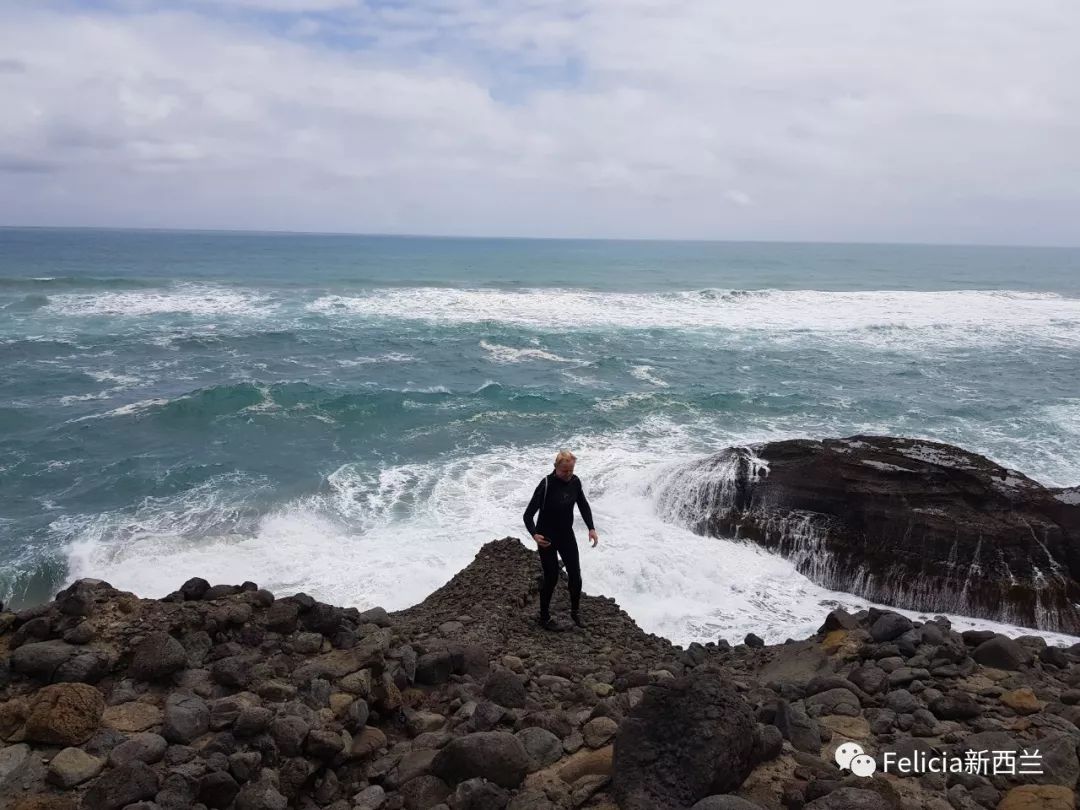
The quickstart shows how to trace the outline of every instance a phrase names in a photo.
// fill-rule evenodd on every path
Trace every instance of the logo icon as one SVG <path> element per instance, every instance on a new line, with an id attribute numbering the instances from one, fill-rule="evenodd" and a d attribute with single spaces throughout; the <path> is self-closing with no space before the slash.
<path id="1" fill-rule="evenodd" d="M 876 760 L 871 756 L 865 753 L 863 748 L 859 744 L 852 742 L 847 742 L 840 745 L 836 750 L 834 758 L 838 766 L 842 769 L 848 769 L 855 775 L 861 777 L 869 777 L 873 775 L 877 768 Z"/>

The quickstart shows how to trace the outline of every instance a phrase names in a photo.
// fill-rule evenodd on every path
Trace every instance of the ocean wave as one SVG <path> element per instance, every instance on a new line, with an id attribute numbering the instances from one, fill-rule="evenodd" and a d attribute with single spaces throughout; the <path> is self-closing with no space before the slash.
<path id="1" fill-rule="evenodd" d="M 349 319 L 402 319 L 454 324 L 493 322 L 540 330 L 651 329 L 715 330 L 758 333 L 807 333 L 860 339 L 903 348 L 903 334 L 918 331 L 927 339 L 940 342 L 1010 340 L 1019 332 L 1071 345 L 1080 342 L 1080 299 L 1049 293 L 974 290 L 941 292 L 895 291 L 830 292 L 807 290 L 704 290 L 669 293 L 608 293 L 570 289 L 539 289 L 512 291 L 490 289 L 432 290 L 425 288 L 379 289 L 364 295 L 324 295 L 307 305 L 308 311 Z M 557 322 L 541 313 L 558 313 Z"/>
<path id="2" fill-rule="evenodd" d="M 658 387 L 668 387 L 668 383 L 656 375 L 654 367 L 646 364 L 636 365 L 631 366 L 630 372 L 633 377 L 642 381 L 647 382 Z"/>
<path id="3" fill-rule="evenodd" d="M 353 367 L 367 365 L 387 363 L 405 363 L 416 362 L 418 358 L 414 355 L 400 352 L 389 352 L 384 354 L 373 356 L 363 356 L 352 358 L 345 358 L 334 361 L 342 367 Z"/>
<path id="4" fill-rule="evenodd" d="M 444 385 L 375 389 L 363 391 L 338 391 L 300 382 L 263 383 L 239 382 L 203 388 L 171 398 L 148 398 L 122 405 L 104 412 L 77 417 L 68 423 L 125 417 L 144 418 L 152 417 L 179 424 L 203 422 L 229 416 L 254 417 L 261 415 L 279 415 L 308 417 L 339 423 L 359 422 L 370 423 L 371 417 L 390 417 L 404 410 L 430 408 L 458 407 L 465 408 L 472 404 L 487 409 L 493 404 L 522 413 L 548 409 L 556 405 L 556 399 L 535 391 L 510 387 L 489 380 L 475 388 L 455 391 Z M 557 398 L 562 404 L 578 406 L 589 402 L 585 396 L 563 391 Z M 66 397 L 65 404 L 102 398 L 96 395 Z"/>
<path id="5" fill-rule="evenodd" d="M 272 301 L 269 294 L 252 290 L 240 290 L 212 285 L 184 283 L 161 289 L 116 291 L 93 293 L 60 293 L 51 295 L 49 304 L 45 309 L 51 314 L 68 317 L 105 316 L 135 318 L 167 314 L 182 314 L 201 317 L 225 317 L 270 316 L 277 312 L 279 304 Z"/>
<path id="6" fill-rule="evenodd" d="M 45 294 L 30 294 L 9 302 L 0 307 L 0 311 L 12 313 L 28 312 L 32 312 L 50 304 L 50 299 Z"/>
<path id="7" fill-rule="evenodd" d="M 43 276 L 39 277 L 0 277 L 0 291 L 11 289 L 16 290 L 31 289 L 29 290 L 85 289 L 132 289 L 149 288 L 161 286 L 162 282 L 134 278 L 78 276 L 62 276 L 56 277 Z"/>
<path id="8" fill-rule="evenodd" d="M 171 497 L 144 501 L 138 508 L 61 520 L 52 528 L 68 548 L 69 579 L 94 575 L 147 596 L 163 596 L 192 575 L 229 583 L 241 574 L 280 594 L 303 591 L 332 603 L 397 609 L 420 601 L 470 560 L 481 543 L 506 535 L 522 537 L 521 512 L 537 481 L 549 469 L 554 445 L 493 446 L 471 453 L 454 452 L 426 462 L 373 465 L 368 458 L 344 465 L 327 475 L 318 491 L 268 508 L 260 506 L 251 481 L 240 478 L 220 478 Z M 791 563 L 752 544 L 702 537 L 671 521 L 658 495 L 692 454 L 686 454 L 687 439 L 699 435 L 699 425 L 647 424 L 601 437 L 591 433 L 563 437 L 578 454 L 578 466 L 602 538 L 598 548 L 581 543 L 586 591 L 614 596 L 645 629 L 684 643 L 725 637 L 735 642 L 752 630 L 773 642 L 815 631 L 824 612 L 838 605 L 854 611 L 869 606 L 865 600 L 823 589 L 799 574 Z M 957 617 L 957 627 L 990 625 Z M 1005 627 L 1013 636 L 1028 631 Z"/>
<path id="9" fill-rule="evenodd" d="M 542 348 L 534 347 L 517 348 L 489 342 L 481 339 L 480 345 L 489 355 L 492 361 L 498 363 L 519 363 L 532 360 L 540 360 L 561 363 L 582 363 L 587 362 L 562 357 Z"/>

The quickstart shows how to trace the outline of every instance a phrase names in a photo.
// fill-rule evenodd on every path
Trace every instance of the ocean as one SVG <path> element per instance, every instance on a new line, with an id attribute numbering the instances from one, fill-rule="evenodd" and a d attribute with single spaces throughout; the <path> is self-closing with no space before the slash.
<path id="1" fill-rule="evenodd" d="M 613 596 L 644 628 L 683 643 L 758 634 L 773 642 L 813 632 L 829 608 L 867 603 L 814 585 L 779 558 L 746 544 L 697 536 L 666 518 L 654 500 L 655 490 L 678 465 L 735 443 L 873 433 L 926 437 L 977 451 L 1052 486 L 1080 483 L 1080 249 L 812 244 L 536 240 L 0 228 L 0 599 L 18 606 L 42 601 L 75 577 L 96 576 L 143 596 L 164 596 L 193 575 L 217 582 L 253 580 L 279 594 L 301 591 L 336 604 L 401 608 L 419 601 L 464 566 L 487 539 L 525 535 L 521 511 L 559 448 L 572 448 L 602 539 L 589 549 L 580 530 L 585 591 Z"/>

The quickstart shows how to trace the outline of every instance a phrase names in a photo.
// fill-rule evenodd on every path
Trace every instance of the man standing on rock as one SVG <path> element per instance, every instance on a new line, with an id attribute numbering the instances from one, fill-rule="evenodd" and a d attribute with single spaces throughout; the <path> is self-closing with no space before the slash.
<path id="1" fill-rule="evenodd" d="M 573 531 L 574 507 L 576 503 L 589 531 L 588 535 L 594 548 L 599 541 L 593 522 L 591 509 L 584 494 L 580 479 L 574 473 L 576 457 L 567 450 L 560 450 L 556 457 L 553 472 L 547 475 L 537 487 L 524 513 L 525 526 L 537 544 L 544 577 L 541 594 L 539 623 L 544 629 L 555 630 L 560 628 L 550 617 L 550 602 L 558 580 L 559 572 L 558 557 L 562 558 L 568 577 L 572 619 L 577 626 L 584 627 L 579 611 L 582 583 L 577 542 Z M 538 511 L 538 521 L 533 520 Z"/>

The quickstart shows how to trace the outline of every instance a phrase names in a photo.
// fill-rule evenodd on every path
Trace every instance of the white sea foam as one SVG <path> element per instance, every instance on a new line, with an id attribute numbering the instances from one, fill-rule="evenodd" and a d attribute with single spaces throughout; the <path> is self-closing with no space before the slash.
<path id="1" fill-rule="evenodd" d="M 391 352 L 382 355 L 340 359 L 335 362 L 344 367 L 351 367 L 384 363 L 400 363 L 415 362 L 417 358 L 413 355 L 395 352 Z"/>
<path id="2" fill-rule="evenodd" d="M 599 411 L 614 411 L 633 406 L 634 404 L 654 399 L 656 396 L 655 392 L 631 392 L 597 400 L 593 407 Z"/>
<path id="3" fill-rule="evenodd" d="M 1080 341 L 1080 299 L 1053 294 L 1010 291 L 858 291 L 844 292 L 767 290 L 748 292 L 713 290 L 671 293 L 617 293 L 570 289 L 533 290 L 392 288 L 354 296 L 328 295 L 309 303 L 309 311 L 346 318 L 393 318 L 448 323 L 500 322 L 540 330 L 573 328 L 638 329 L 650 328 L 705 329 L 770 333 L 812 333 L 828 336 L 847 336 L 902 349 L 912 330 L 920 331 L 922 339 L 940 343 L 1015 339 L 1017 332 L 1034 335 L 1047 342 L 1073 346 Z M 558 324 L 537 314 L 559 312 Z"/>
<path id="4" fill-rule="evenodd" d="M 134 375 L 117 372 L 110 370 L 102 371 L 86 371 L 85 373 L 93 379 L 99 382 L 111 383 L 115 383 L 118 388 L 124 388 L 140 384 L 142 381 L 140 377 Z"/>
<path id="5" fill-rule="evenodd" d="M 1080 437 L 1080 398 L 1066 400 L 1057 404 L 1044 407 L 1044 412 L 1048 421 L 1071 434 Z"/>
<path id="6" fill-rule="evenodd" d="M 92 414 L 80 417 L 69 421 L 73 422 L 71 423 L 107 418 L 127 416 L 143 412 L 151 408 L 167 404 L 171 400 L 159 398 L 153 398 L 127 404 L 99 414 Z"/>
<path id="7" fill-rule="evenodd" d="M 165 314 L 186 314 L 195 316 L 236 317 L 273 314 L 279 307 L 265 295 L 248 290 L 236 290 L 219 286 L 185 283 L 163 289 L 154 289 L 61 294 L 51 295 L 49 304 L 44 309 L 53 314 L 71 317 L 98 316 L 129 317 L 134 318 Z"/>
<path id="8" fill-rule="evenodd" d="M 638 379 L 660 387 L 668 387 L 668 383 L 655 374 L 655 369 L 649 365 L 644 364 L 632 366 L 630 374 Z"/>
<path id="9" fill-rule="evenodd" d="M 582 362 L 560 356 L 541 348 L 532 347 L 518 348 L 492 343 L 482 340 L 479 345 L 489 354 L 491 361 L 499 363 L 518 363 L 533 360 L 541 360 L 560 363 L 569 363 Z"/>
<path id="10" fill-rule="evenodd" d="M 551 447 L 495 447 L 470 455 L 453 454 L 436 462 L 373 467 L 368 460 L 346 465 L 328 475 L 323 490 L 246 521 L 235 517 L 254 511 L 246 505 L 258 490 L 257 482 L 221 478 L 175 498 L 147 501 L 138 508 L 87 518 L 65 518 L 53 528 L 69 545 L 69 577 L 97 576 L 147 596 L 163 596 L 193 575 L 224 583 L 250 578 L 279 593 L 302 591 L 330 602 L 365 607 L 380 604 L 392 610 L 418 602 L 467 564 L 484 541 L 508 535 L 524 537 L 521 510 L 550 463 Z M 870 604 L 863 599 L 823 589 L 798 573 L 792 563 L 749 544 L 703 537 L 665 521 L 655 499 L 655 481 L 670 474 L 672 464 L 688 460 L 685 448 L 727 440 L 704 423 L 678 425 L 652 416 L 631 430 L 603 437 L 567 437 L 565 445 L 574 447 L 602 540 L 598 549 L 589 548 L 579 521 L 586 591 L 615 597 L 643 628 L 682 643 L 726 638 L 735 642 L 752 630 L 772 642 L 813 633 L 832 606 L 857 610 Z M 1000 627 L 994 623 L 955 617 L 957 627 Z M 1004 628 L 1015 636 L 1030 630 Z M 1042 633 L 1051 641 L 1065 638 Z"/>

